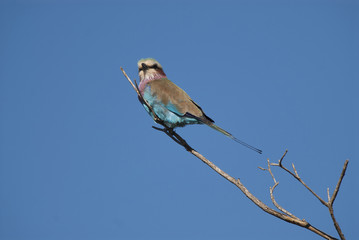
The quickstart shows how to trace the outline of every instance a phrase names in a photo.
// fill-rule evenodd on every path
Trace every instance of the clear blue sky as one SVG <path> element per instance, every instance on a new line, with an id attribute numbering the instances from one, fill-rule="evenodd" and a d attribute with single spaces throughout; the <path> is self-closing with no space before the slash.
<path id="1" fill-rule="evenodd" d="M 274 185 L 269 175 L 256 167 L 266 165 L 266 158 L 276 162 L 286 150 L 290 150 L 284 164 L 294 163 L 303 179 L 326 200 L 326 188 L 334 189 L 345 159 L 351 160 L 335 205 L 336 216 L 347 238 L 352 239 L 359 235 L 357 222 L 359 190 L 358 186 L 359 112 L 359 1 L 190 1 L 3 1 L 0 7 L 0 240 L 119 239 L 289 239 L 321 239 L 310 232 L 272 217 L 255 206 L 236 188 L 163 134 L 152 129 L 154 123 L 137 100 L 137 96 L 120 71 L 121 65 L 131 77 L 137 79 L 137 61 L 144 57 L 155 57 L 163 66 L 169 78 L 184 89 L 217 124 L 241 139 L 263 150 L 263 155 L 259 155 L 205 126 L 191 126 L 177 130 L 192 146 L 232 176 L 240 178 L 250 191 L 270 206 L 269 186 Z M 273 170 L 280 183 L 275 192 L 278 203 L 291 212 L 330 234 L 337 236 L 327 210 L 298 183 L 278 169 Z"/>

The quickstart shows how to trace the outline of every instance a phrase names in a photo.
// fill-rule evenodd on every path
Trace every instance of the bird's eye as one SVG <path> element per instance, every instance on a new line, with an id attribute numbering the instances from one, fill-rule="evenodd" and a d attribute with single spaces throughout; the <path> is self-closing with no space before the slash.
<path id="1" fill-rule="evenodd" d="M 150 68 L 158 69 L 158 65 L 156 64 L 155 64 Z"/>

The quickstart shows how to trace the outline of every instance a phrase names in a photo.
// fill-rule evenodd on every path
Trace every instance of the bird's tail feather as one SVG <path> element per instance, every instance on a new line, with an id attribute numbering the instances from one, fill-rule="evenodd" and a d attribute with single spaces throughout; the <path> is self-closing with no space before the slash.
<path id="1" fill-rule="evenodd" d="M 228 132 L 216 125 L 212 123 L 206 123 L 208 126 L 220 132 L 230 138 L 246 147 L 252 150 L 258 152 L 256 153 L 262 154 L 262 150 L 256 148 L 238 139 Z"/>

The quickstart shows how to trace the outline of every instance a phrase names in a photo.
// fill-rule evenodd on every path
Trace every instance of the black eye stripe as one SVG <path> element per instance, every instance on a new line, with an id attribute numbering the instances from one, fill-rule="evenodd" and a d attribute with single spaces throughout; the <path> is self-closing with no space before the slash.
<path id="1" fill-rule="evenodd" d="M 157 64 L 153 64 L 155 65 L 149 66 L 149 68 L 158 69 L 159 68 Z"/>
<path id="2" fill-rule="evenodd" d="M 150 66 L 147 65 L 144 70 L 144 68 L 143 67 L 141 67 L 138 69 L 139 71 L 140 72 L 147 69 L 148 68 L 157 69 L 161 69 L 161 66 L 160 68 L 156 62 L 154 65 Z"/>

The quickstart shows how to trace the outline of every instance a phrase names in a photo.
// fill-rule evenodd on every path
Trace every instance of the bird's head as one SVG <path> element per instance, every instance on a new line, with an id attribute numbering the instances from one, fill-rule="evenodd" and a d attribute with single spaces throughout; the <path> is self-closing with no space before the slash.
<path id="1" fill-rule="evenodd" d="M 138 61 L 138 66 L 140 81 L 147 80 L 152 80 L 156 79 L 165 78 L 166 76 L 160 63 L 154 59 L 152 58 L 146 58 Z"/>

